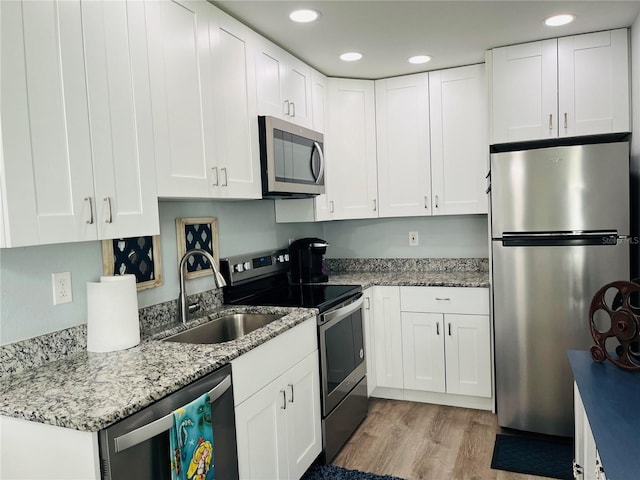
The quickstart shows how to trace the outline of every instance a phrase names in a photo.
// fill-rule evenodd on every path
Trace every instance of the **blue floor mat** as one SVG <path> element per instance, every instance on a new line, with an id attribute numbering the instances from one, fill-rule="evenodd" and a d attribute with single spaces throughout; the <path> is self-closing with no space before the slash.
<path id="1" fill-rule="evenodd" d="M 497 434 L 495 442 L 491 467 L 493 469 L 567 480 L 573 480 L 572 468 L 573 452 L 573 444 L 569 441 L 550 441 L 510 435 Z"/>

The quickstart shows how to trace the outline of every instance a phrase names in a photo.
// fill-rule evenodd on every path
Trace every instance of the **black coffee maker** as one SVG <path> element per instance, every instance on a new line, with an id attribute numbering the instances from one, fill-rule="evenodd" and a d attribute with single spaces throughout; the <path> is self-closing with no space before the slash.
<path id="1" fill-rule="evenodd" d="M 313 283 L 328 282 L 328 277 L 326 273 L 325 257 L 326 249 L 329 245 L 325 240 L 318 238 L 302 238 L 292 242 L 289 247 L 290 265 L 291 283 Z"/>

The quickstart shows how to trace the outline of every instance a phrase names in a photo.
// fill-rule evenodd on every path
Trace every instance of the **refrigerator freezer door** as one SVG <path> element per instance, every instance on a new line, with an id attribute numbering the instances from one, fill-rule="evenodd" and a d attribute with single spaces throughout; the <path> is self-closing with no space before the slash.
<path id="1" fill-rule="evenodd" d="M 566 353 L 569 349 L 588 349 L 594 342 L 590 334 L 588 323 L 588 311 L 591 300 L 599 288 L 609 282 L 629 279 L 629 244 L 622 241 L 616 245 L 604 246 L 572 246 L 506 247 L 499 241 L 492 241 L 495 337 L 496 387 L 498 423 L 504 427 L 555 435 L 573 436 L 573 408 L 572 389 L 573 381 Z"/>
<path id="2" fill-rule="evenodd" d="M 492 238 L 500 238 L 504 232 L 537 232 L 614 230 L 620 235 L 629 235 L 629 147 L 627 142 L 555 147 L 532 150 L 500 153 L 491 155 L 492 201 Z"/>

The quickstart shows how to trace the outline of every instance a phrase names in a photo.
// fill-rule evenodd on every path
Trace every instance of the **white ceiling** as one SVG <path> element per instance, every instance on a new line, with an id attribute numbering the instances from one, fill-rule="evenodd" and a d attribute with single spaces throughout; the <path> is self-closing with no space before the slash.
<path id="1" fill-rule="evenodd" d="M 219 7 L 328 76 L 374 79 L 483 62 L 485 49 L 542 39 L 630 26 L 640 12 L 640 1 L 532 1 L 522 0 L 486 1 L 476 0 L 472 1 L 336 0 L 260 0 L 211 0 Z M 322 15 L 318 21 L 308 24 L 297 24 L 289 20 L 288 13 L 300 7 L 317 9 Z M 544 18 L 557 13 L 573 13 L 577 19 L 567 26 L 551 28 L 543 24 Z M 342 62 L 337 58 L 340 53 L 353 50 L 363 52 L 364 58 L 357 62 Z M 424 65 L 411 65 L 405 61 L 409 56 L 423 53 L 432 56 L 432 61 Z"/>

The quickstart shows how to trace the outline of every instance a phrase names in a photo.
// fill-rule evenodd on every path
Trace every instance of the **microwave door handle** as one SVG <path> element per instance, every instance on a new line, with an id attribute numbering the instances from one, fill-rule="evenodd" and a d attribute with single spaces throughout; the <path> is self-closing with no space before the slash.
<path id="1" fill-rule="evenodd" d="M 313 150 L 317 150 L 320 160 L 320 166 L 318 174 L 315 179 L 315 183 L 318 184 L 323 180 L 325 164 L 324 161 L 324 155 L 322 149 L 322 148 L 318 142 L 314 142 L 313 145 Z M 313 164 L 313 153 L 311 160 Z"/>
<path id="2" fill-rule="evenodd" d="M 114 438 L 115 453 L 118 453 L 143 442 L 172 428 L 173 424 L 173 413 L 169 413 L 163 417 L 118 437 Z M 227 375 L 221 382 L 208 392 L 211 404 L 215 403 L 231 386 L 231 376 Z"/>

